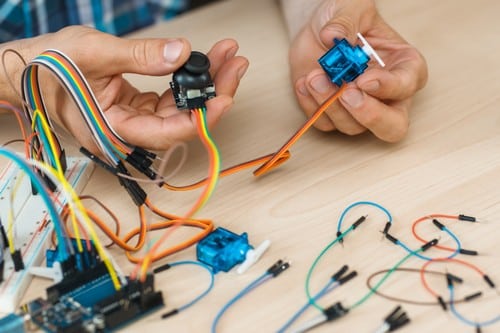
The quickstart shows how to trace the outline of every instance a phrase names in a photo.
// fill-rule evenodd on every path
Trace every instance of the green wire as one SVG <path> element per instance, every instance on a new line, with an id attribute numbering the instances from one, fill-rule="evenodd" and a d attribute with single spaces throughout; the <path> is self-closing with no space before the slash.
<path id="1" fill-rule="evenodd" d="M 327 251 L 341 239 L 354 230 L 354 225 L 351 225 L 348 229 L 341 234 L 324 248 L 316 258 L 310 268 L 308 272 L 306 277 L 305 288 L 306 295 L 308 299 L 309 304 L 310 304 L 318 310 L 323 311 L 324 309 L 319 305 L 311 294 L 310 289 L 310 280 L 313 272 L 321 258 L 325 255 Z"/>
<path id="2" fill-rule="evenodd" d="M 352 305 L 348 310 L 352 310 L 358 307 L 367 301 L 380 287 L 394 271 L 395 271 L 405 262 L 411 257 L 418 253 L 423 251 L 421 247 L 419 249 L 411 252 L 393 266 L 383 277 L 373 288 L 370 288 L 369 292 L 359 300 Z"/>

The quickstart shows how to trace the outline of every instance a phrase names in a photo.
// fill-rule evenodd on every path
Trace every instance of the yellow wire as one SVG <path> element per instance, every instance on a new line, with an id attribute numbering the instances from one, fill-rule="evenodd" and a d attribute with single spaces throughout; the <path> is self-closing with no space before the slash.
<path id="1" fill-rule="evenodd" d="M 37 118 L 40 120 L 42 128 L 46 135 L 48 140 L 50 151 L 54 152 L 58 150 L 55 149 L 55 140 L 49 126 L 46 118 L 42 112 L 38 109 L 33 112 L 32 129 L 34 132 L 35 125 Z M 84 249 L 81 243 L 81 238 L 79 230 L 75 213 L 73 209 L 70 209 L 70 213 L 72 225 L 77 242 L 77 249 L 79 253 L 83 253 Z M 57 175 L 58 173 L 58 179 L 65 179 L 62 167 L 60 163 L 59 157 L 55 156 L 54 160 L 55 160 Z M 66 185 L 62 181 L 61 184 Z"/>
<path id="2" fill-rule="evenodd" d="M 121 287 L 117 275 L 116 271 L 113 266 L 104 249 L 94 229 L 91 221 L 86 212 L 86 210 L 77 195 L 73 188 L 64 177 L 60 177 L 60 176 L 52 167 L 45 163 L 39 162 L 42 165 L 62 184 L 65 191 L 71 196 L 72 200 L 76 207 L 81 213 L 86 224 L 97 251 L 108 270 L 111 278 L 116 290 L 120 290 Z M 69 202 L 70 206 L 71 208 L 71 202 Z"/>

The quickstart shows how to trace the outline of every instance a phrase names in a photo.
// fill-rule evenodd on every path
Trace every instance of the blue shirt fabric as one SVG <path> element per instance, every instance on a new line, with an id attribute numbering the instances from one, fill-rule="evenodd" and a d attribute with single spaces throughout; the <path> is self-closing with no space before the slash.
<path id="1" fill-rule="evenodd" d="M 44 33 L 53 32 L 70 25 L 87 25 L 102 31 L 116 35 L 122 35 L 149 25 L 159 19 L 168 19 L 188 9 L 188 0 L 2 0 L 0 6 L 0 42 L 36 36 Z"/>

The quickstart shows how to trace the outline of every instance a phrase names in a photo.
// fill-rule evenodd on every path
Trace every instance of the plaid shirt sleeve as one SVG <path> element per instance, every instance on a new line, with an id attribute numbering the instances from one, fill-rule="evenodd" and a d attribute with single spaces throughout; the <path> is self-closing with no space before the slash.
<path id="1" fill-rule="evenodd" d="M 157 19 L 168 19 L 186 10 L 188 6 L 188 0 L 2 0 L 0 6 L 0 42 L 4 42 L 17 39 L 32 37 L 50 32 L 54 32 L 64 27 L 72 25 L 87 25 L 102 31 L 116 35 L 122 35 L 152 24 Z"/>

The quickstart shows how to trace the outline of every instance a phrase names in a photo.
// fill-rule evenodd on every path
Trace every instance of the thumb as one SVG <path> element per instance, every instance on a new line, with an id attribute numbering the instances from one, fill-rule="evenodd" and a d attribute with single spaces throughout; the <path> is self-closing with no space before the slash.
<path id="1" fill-rule="evenodd" d="M 113 56 L 107 62 L 105 58 L 102 62 L 105 66 L 102 70 L 105 75 L 115 75 L 125 73 L 131 73 L 147 75 L 163 75 L 170 74 L 184 64 L 188 59 L 191 51 L 191 47 L 188 41 L 184 39 L 126 39 L 114 37 L 113 45 L 107 45 L 114 51 L 109 55 Z"/>
<path id="2" fill-rule="evenodd" d="M 371 1 L 347 1 L 340 5 L 328 0 L 324 5 L 323 13 L 327 13 L 324 20 L 319 28 L 319 37 L 325 48 L 332 48 L 334 38 L 340 39 L 345 38 L 352 44 L 356 43 L 358 31 L 362 33 L 370 26 L 373 17 L 376 13 L 376 9 L 371 3 Z"/>

